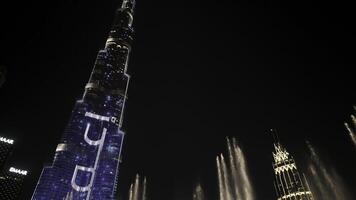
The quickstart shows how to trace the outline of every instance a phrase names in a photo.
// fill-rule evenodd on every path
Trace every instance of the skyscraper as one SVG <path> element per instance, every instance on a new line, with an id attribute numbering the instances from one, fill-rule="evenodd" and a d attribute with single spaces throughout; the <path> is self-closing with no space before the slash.
<path id="1" fill-rule="evenodd" d="M 14 140 L 10 139 L 0 136 L 0 170 L 2 170 L 3 169 L 10 154 L 12 153 Z"/>
<path id="2" fill-rule="evenodd" d="M 21 192 L 22 186 L 24 179 L 27 174 L 27 171 L 14 168 L 15 167 L 6 168 L 8 165 L 7 161 L 9 157 L 12 153 L 13 149 L 14 140 L 0 136 L 0 199 L 13 200 L 17 200 Z"/>
<path id="3" fill-rule="evenodd" d="M 107 200 L 115 198 L 118 178 L 119 163 L 123 140 L 125 135 L 121 128 L 123 119 L 123 114 L 129 80 L 129 75 L 125 72 L 127 71 L 128 59 L 131 48 L 133 31 L 132 26 L 135 0 L 124 0 L 122 6 L 117 10 L 115 19 L 104 49 L 99 51 L 92 73 L 82 98 L 76 102 L 71 117 L 62 137 L 56 149 L 55 156 L 52 164 L 44 167 L 32 198 L 34 200 L 62 200 L 70 195 L 73 199 L 98 200 L 104 199 Z"/>
<path id="4" fill-rule="evenodd" d="M 273 167 L 275 175 L 274 185 L 277 197 L 277 200 L 286 200 L 290 199 L 297 200 L 314 200 L 308 184 L 304 176 L 302 177 L 300 172 L 299 172 L 294 159 L 286 150 L 280 143 L 277 136 L 273 132 L 275 139 L 274 145 L 273 160 Z"/>
<path id="5" fill-rule="evenodd" d="M 1 171 L 0 174 L 0 199 L 5 200 L 18 200 L 19 197 L 21 192 L 24 179 L 27 174 L 27 171 L 14 168 L 15 167 L 11 167 L 6 171 Z"/>

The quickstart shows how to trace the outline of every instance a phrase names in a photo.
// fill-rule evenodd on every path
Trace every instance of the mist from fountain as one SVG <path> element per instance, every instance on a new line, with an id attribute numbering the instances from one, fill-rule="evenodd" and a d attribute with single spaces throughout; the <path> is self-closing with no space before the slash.
<path id="1" fill-rule="evenodd" d="M 235 138 L 232 139 L 232 143 L 227 137 L 228 162 L 227 164 L 224 157 L 222 154 L 216 157 L 218 176 L 219 192 L 219 196 L 220 200 L 255 200 L 253 188 L 249 176 L 245 157 L 240 147 L 238 146 Z"/>
<path id="2" fill-rule="evenodd" d="M 193 200 L 205 200 L 205 197 L 203 189 L 200 183 L 198 183 L 195 187 L 193 193 Z"/>
<path id="3" fill-rule="evenodd" d="M 314 147 L 307 141 L 307 145 L 310 152 L 310 161 L 308 167 L 308 171 L 310 179 L 310 185 L 312 192 L 314 195 L 315 200 L 334 200 L 338 199 L 343 200 L 351 200 L 350 195 L 346 189 L 342 179 L 338 174 L 331 166 L 327 166 L 321 159 Z"/>

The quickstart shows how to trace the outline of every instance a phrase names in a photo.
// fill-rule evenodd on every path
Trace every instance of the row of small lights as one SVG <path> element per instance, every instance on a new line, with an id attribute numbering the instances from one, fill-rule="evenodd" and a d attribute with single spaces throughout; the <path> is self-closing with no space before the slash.
<path id="1" fill-rule="evenodd" d="M 13 173 L 20 174 L 21 175 L 25 175 L 25 177 L 28 173 L 28 171 L 14 168 L 15 167 L 10 167 L 9 171 Z"/>
<path id="2" fill-rule="evenodd" d="M 5 138 L 4 137 L 0 137 L 0 141 L 3 142 L 10 144 L 13 144 L 14 142 L 14 140 Z"/>
<path id="3" fill-rule="evenodd" d="M 22 175 L 27 175 L 28 173 L 28 171 L 14 168 L 15 167 L 10 167 L 9 172 L 10 172 Z M 0 137 L 0 142 L 4 142 L 9 144 L 13 144 L 14 142 L 14 140 L 2 137 Z"/>

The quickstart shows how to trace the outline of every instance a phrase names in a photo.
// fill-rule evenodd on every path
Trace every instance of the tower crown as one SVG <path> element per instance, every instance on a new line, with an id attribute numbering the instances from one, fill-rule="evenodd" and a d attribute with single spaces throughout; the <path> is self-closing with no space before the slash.
<path id="1" fill-rule="evenodd" d="M 289 152 L 283 147 L 279 141 L 278 135 L 276 134 L 275 130 L 271 129 L 271 132 L 274 139 L 274 152 L 272 152 L 273 158 L 274 160 L 272 165 L 274 170 L 275 176 L 275 187 L 277 198 L 277 200 L 293 199 L 308 200 L 313 200 L 313 196 L 307 183 L 304 176 L 301 176 L 302 173 L 299 172 L 295 161 Z"/>
<path id="2" fill-rule="evenodd" d="M 274 144 L 275 152 L 273 152 L 273 157 L 276 164 L 277 164 L 288 161 L 288 159 L 290 159 L 289 153 L 278 143 L 279 144 Z"/>

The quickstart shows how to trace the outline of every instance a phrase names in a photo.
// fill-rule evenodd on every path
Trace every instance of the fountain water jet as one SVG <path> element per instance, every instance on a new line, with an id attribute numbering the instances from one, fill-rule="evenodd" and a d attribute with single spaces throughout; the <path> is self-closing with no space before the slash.
<path id="1" fill-rule="evenodd" d="M 200 183 L 198 183 L 195 187 L 193 193 L 193 200 L 205 200 L 205 197 L 203 189 Z"/>
<path id="2" fill-rule="evenodd" d="M 142 200 L 146 200 L 147 199 L 146 194 L 147 190 L 146 192 L 147 188 L 147 180 L 145 176 L 143 183 L 142 198 Z"/>
<path id="3" fill-rule="evenodd" d="M 129 194 L 129 200 L 132 200 L 133 198 L 133 184 L 130 185 Z"/>
<path id="4" fill-rule="evenodd" d="M 235 138 L 232 139 L 232 143 L 227 137 L 227 146 L 229 162 L 228 164 L 226 163 L 223 155 L 218 156 L 216 160 L 217 162 L 217 166 L 219 186 L 219 196 L 220 200 L 253 200 L 255 199 L 253 190 L 251 182 L 248 173 L 245 157 L 240 147 L 238 146 Z"/>
<path id="5" fill-rule="evenodd" d="M 355 148 L 356 148 L 356 117 L 353 115 L 351 115 L 352 123 L 351 121 L 352 125 L 352 126 L 350 125 L 346 122 L 344 123 L 345 127 L 347 130 L 351 140 Z"/>
<path id="6" fill-rule="evenodd" d="M 133 200 L 138 200 L 140 185 L 140 178 L 138 174 L 137 173 L 133 189 Z"/>
<path id="7" fill-rule="evenodd" d="M 237 174 L 238 170 L 238 169 L 235 164 L 237 162 L 235 156 L 232 155 L 234 155 L 233 148 L 228 138 L 226 138 L 227 140 L 228 151 L 230 166 L 232 170 L 231 169 L 232 175 L 232 183 L 233 185 L 237 185 L 240 181 Z M 241 190 L 240 192 L 238 187 L 235 191 L 234 189 L 234 198 L 237 199 L 242 199 L 242 192 Z"/>
<path id="8" fill-rule="evenodd" d="M 220 157 L 218 155 L 216 158 L 217 167 L 218 175 L 219 194 L 219 198 L 220 200 L 224 200 L 225 199 L 224 194 L 225 194 L 224 189 L 225 191 L 224 186 L 224 184 L 222 172 L 220 161 Z"/>
<path id="9" fill-rule="evenodd" d="M 233 188 L 231 187 L 231 183 L 229 182 L 232 182 L 228 179 L 230 179 L 230 175 L 225 162 L 223 155 L 221 153 L 220 158 L 221 156 L 221 162 L 224 185 L 225 191 L 224 190 L 225 194 L 225 200 L 232 200 L 232 195 L 231 191 Z"/>
<path id="10" fill-rule="evenodd" d="M 242 190 L 243 195 L 243 199 L 248 200 L 253 200 L 254 198 L 254 194 L 252 186 L 248 173 L 245 156 L 244 155 L 240 147 L 238 146 L 235 138 L 233 138 L 233 144 L 235 156 L 236 161 L 237 159 L 236 165 L 242 181 L 240 183 L 242 182 L 243 185 Z"/>
<path id="11" fill-rule="evenodd" d="M 147 182 L 145 176 L 143 181 L 141 181 L 140 176 L 137 174 L 133 183 L 131 184 L 129 192 L 129 200 L 145 200 L 147 199 L 146 194 L 146 186 Z"/>
<path id="12" fill-rule="evenodd" d="M 350 200 L 352 199 L 347 191 L 341 178 L 332 167 L 325 165 L 318 154 L 314 147 L 307 141 L 307 145 L 310 152 L 310 160 L 308 170 L 311 176 L 311 188 L 313 191 L 316 200 L 336 200 L 334 199 Z"/>

